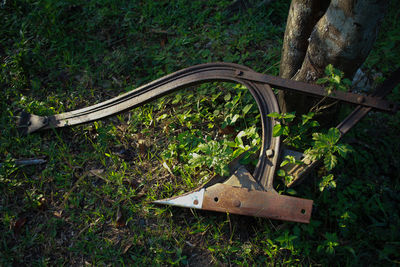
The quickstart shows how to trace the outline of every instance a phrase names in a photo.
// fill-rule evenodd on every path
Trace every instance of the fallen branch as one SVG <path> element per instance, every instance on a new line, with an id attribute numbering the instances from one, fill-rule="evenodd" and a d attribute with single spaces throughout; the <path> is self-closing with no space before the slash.
<path id="1" fill-rule="evenodd" d="M 47 162 L 45 159 L 35 158 L 37 159 L 26 159 L 16 160 L 15 163 L 17 165 L 27 166 L 30 165 L 38 165 L 43 164 Z M 0 163 L 0 167 L 2 167 L 4 163 Z"/>

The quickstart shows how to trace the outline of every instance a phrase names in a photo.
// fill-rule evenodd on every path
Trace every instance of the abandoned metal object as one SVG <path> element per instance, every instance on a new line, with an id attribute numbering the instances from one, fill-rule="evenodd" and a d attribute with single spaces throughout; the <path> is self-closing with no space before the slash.
<path id="1" fill-rule="evenodd" d="M 275 96 L 270 86 L 281 89 L 298 91 L 319 96 L 326 96 L 325 89 L 319 86 L 293 81 L 255 72 L 244 66 L 228 63 L 210 63 L 190 67 L 163 77 L 136 89 L 101 103 L 81 109 L 47 117 L 42 117 L 26 113 L 21 114 L 19 126 L 22 133 L 31 133 L 39 130 L 76 125 L 96 120 L 120 113 L 139 106 L 182 88 L 196 84 L 213 81 L 225 81 L 239 83 L 245 86 L 250 92 L 255 100 L 261 115 L 262 133 L 262 142 L 257 164 L 252 175 L 240 166 L 225 182 L 217 181 L 211 181 L 199 189 L 183 195 L 167 199 L 156 201 L 158 203 L 193 208 L 225 212 L 299 222 L 309 222 L 312 208 L 312 200 L 301 199 L 277 194 L 273 187 L 273 181 L 277 164 L 280 154 L 280 137 L 273 137 L 272 130 L 277 121 L 267 116 L 270 112 L 279 112 L 279 107 Z M 369 109 L 374 108 L 385 111 L 394 111 L 396 106 L 380 97 L 362 96 L 362 102 L 359 94 L 340 92 L 335 92 L 327 97 L 364 106 L 357 109 Z M 237 166 L 237 162 L 231 166 Z M 313 161 L 309 166 L 313 166 Z"/>

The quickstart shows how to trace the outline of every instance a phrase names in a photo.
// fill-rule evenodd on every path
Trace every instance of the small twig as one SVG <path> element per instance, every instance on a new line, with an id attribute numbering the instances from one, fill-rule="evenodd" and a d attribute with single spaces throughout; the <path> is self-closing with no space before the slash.
<path id="1" fill-rule="evenodd" d="M 309 112 L 312 112 L 317 109 L 317 107 L 327 99 L 327 96 L 324 96 L 323 98 L 310 109 Z"/>
<path id="2" fill-rule="evenodd" d="M 318 113 L 323 110 L 329 108 L 334 105 L 338 103 L 340 101 L 335 101 L 329 104 L 319 107 L 319 105 L 323 103 L 327 98 L 329 96 L 324 96 L 323 98 L 310 109 L 309 112 L 313 112 Z"/>
<path id="3" fill-rule="evenodd" d="M 340 101 L 337 101 L 333 102 L 324 106 L 321 106 L 321 107 L 317 109 L 316 113 L 317 113 L 322 110 L 329 108 L 332 106 L 333 106 L 339 102 Z"/>
<path id="4" fill-rule="evenodd" d="M 16 160 L 15 163 L 17 165 L 29 166 L 30 165 L 38 165 L 43 164 L 47 162 L 45 159 L 35 158 L 37 159 L 26 159 Z M 0 163 L 0 167 L 3 167 L 1 166 L 5 163 Z"/>

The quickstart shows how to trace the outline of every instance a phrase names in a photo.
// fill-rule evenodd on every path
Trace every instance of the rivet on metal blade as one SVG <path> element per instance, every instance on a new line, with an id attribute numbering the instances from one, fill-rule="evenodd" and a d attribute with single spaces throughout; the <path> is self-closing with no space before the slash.
<path id="1" fill-rule="evenodd" d="M 243 75 L 243 71 L 239 70 L 236 70 L 235 73 L 235 75 L 239 76 Z"/>
<path id="2" fill-rule="evenodd" d="M 240 201 L 236 199 L 236 200 L 233 201 L 233 205 L 236 207 L 240 207 L 241 206 L 241 202 Z"/>

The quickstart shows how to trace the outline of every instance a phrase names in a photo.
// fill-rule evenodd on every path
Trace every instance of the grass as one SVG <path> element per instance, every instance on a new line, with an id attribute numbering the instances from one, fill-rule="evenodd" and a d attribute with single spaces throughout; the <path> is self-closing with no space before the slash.
<path id="1" fill-rule="evenodd" d="M 289 1 L 277 1 L 265 7 L 230 14 L 227 8 L 231 1 L 91 1 L 3 1 L 0 5 L 0 15 L 3 19 L 0 28 L 0 83 L 3 93 L 0 102 L 0 158 L 3 163 L 0 172 L 0 265 L 185 265 L 394 265 L 399 264 L 400 236 L 399 178 L 400 168 L 399 113 L 392 115 L 371 112 L 345 139 L 356 151 L 333 171 L 337 187 L 319 191 L 318 184 L 324 173 L 317 173 L 297 189 L 289 191 L 277 181 L 279 191 L 315 200 L 315 209 L 310 225 L 153 205 L 151 201 L 189 191 L 214 175 L 226 174 L 226 162 L 245 149 L 258 150 L 260 123 L 255 106 L 248 92 L 238 85 L 225 83 L 210 83 L 184 90 L 124 114 L 90 124 L 24 136 L 17 135 L 15 119 L 21 109 L 41 115 L 58 113 L 98 103 L 179 69 L 200 63 L 222 61 L 244 64 L 258 71 L 277 75 L 283 36 Z M 363 67 L 369 73 L 386 76 L 399 65 L 399 4 L 393 1 L 374 48 Z M 16 166 L 15 159 L 45 157 L 46 165 L 25 167 Z M 398 86 L 390 98 L 399 103 L 400 95 Z M 243 131 L 243 144 L 235 136 Z M 224 159 L 215 163 L 214 158 Z"/>

